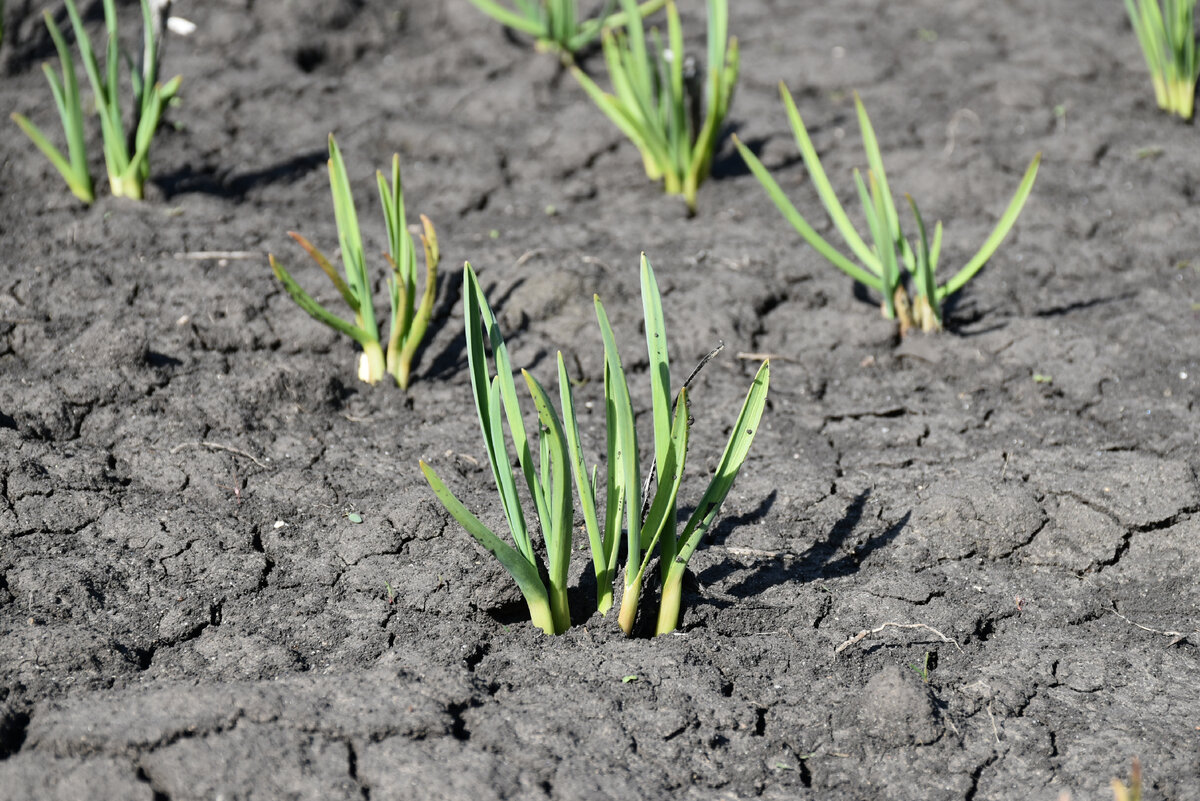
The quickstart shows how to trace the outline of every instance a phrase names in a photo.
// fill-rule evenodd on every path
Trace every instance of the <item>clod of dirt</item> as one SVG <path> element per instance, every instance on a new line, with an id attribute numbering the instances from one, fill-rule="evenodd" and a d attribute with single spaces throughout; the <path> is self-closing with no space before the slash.
<path id="1" fill-rule="evenodd" d="M 1045 523 L 1046 516 L 1028 488 L 1011 484 L 996 485 L 983 478 L 941 480 L 930 488 L 928 497 L 914 510 L 912 524 L 897 540 L 902 552 L 911 553 L 914 545 L 918 551 L 927 551 L 918 559 L 955 560 L 977 555 L 990 559 L 1002 558 L 1030 541 Z"/>
<path id="2" fill-rule="evenodd" d="M 872 677 L 863 692 L 858 713 L 858 721 L 867 734 L 892 746 L 899 747 L 932 743 L 940 737 L 942 729 L 928 691 L 914 679 L 904 675 L 900 667 L 894 664 L 886 666 Z"/>

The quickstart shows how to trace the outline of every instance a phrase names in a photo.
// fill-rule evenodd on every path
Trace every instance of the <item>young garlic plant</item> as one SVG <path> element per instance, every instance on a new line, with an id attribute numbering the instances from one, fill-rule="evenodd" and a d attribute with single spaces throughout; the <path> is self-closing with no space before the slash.
<path id="1" fill-rule="evenodd" d="M 903 234 L 884 168 L 877 138 L 860 98 L 855 94 L 856 109 L 869 168 L 866 182 L 856 168 L 853 173 L 860 202 L 870 233 L 870 246 L 857 232 L 830 183 L 790 93 L 781 82 L 780 91 L 801 156 L 826 211 L 854 258 L 847 257 L 816 232 L 798 211 L 760 161 L 735 135 L 733 140 L 741 156 L 786 219 L 813 249 L 850 277 L 882 295 L 882 311 L 886 318 L 898 320 L 902 333 L 916 326 L 925 332 L 941 330 L 944 324 L 942 308 L 946 299 L 961 289 L 983 268 L 1015 224 L 1032 189 L 1042 154 L 1034 156 L 1011 202 L 984 243 L 966 264 L 940 284 L 937 277 L 942 238 L 942 223 L 936 222 L 931 242 L 915 200 L 906 195 L 918 231 L 913 244 Z M 916 295 L 910 299 L 904 272 L 910 277 Z"/>
<path id="2" fill-rule="evenodd" d="M 127 135 L 122 119 L 119 72 L 121 59 L 115 1 L 104 0 L 103 9 L 108 37 L 104 69 L 98 63 L 89 38 L 73 0 L 65 1 L 82 63 L 93 92 L 95 109 L 100 119 L 104 153 L 111 192 L 115 196 L 142 200 L 144 183 L 149 175 L 149 150 L 164 108 L 177 94 L 182 79 L 178 75 L 163 85 L 158 83 L 159 52 L 155 16 L 147 0 L 141 0 L 143 23 L 143 50 L 140 69 L 130 69 L 134 111 L 131 130 Z M 62 71 L 61 81 L 47 63 L 43 68 L 57 107 L 68 146 L 68 155 L 64 157 L 43 132 L 24 115 L 14 113 L 11 117 L 59 172 L 74 195 L 86 204 L 94 201 L 94 189 L 88 167 L 83 126 L 84 113 L 73 61 L 65 40 L 48 10 L 45 21 L 58 54 Z"/>
<path id="3" fill-rule="evenodd" d="M 628 19 L 625 33 L 614 30 L 604 32 L 603 48 L 613 93 L 604 92 L 581 68 L 572 66 L 572 73 L 596 104 L 641 152 L 645 171 L 652 181 L 663 181 L 666 193 L 684 196 L 690 214 L 695 212 L 697 188 L 709 175 L 721 128 L 729 110 L 738 76 L 739 58 L 737 39 L 728 37 L 728 0 L 708 0 L 707 70 L 702 74 L 690 75 L 691 63 L 684 53 L 680 18 L 673 0 L 666 0 L 668 34 L 665 46 L 656 28 L 651 31 L 649 45 L 641 19 L 634 12 L 634 0 L 622 0 Z"/>
<path id="4" fill-rule="evenodd" d="M 408 230 L 400 177 L 399 154 L 393 156 L 390 183 L 381 171 L 376 172 L 379 195 L 385 218 L 389 249 L 385 256 L 392 271 L 387 283 L 390 303 L 391 321 L 385 353 L 375 315 L 363 244 L 349 181 L 341 153 L 332 134 L 329 138 L 329 175 L 345 279 L 340 277 L 325 255 L 297 232 L 288 233 L 314 260 L 334 285 L 355 316 L 352 323 L 328 311 L 302 288 L 271 253 L 269 259 L 273 272 L 296 303 L 315 319 L 355 340 L 361 347 L 358 370 L 358 379 L 374 385 L 389 373 L 402 389 L 407 389 L 415 355 L 427 329 L 436 296 L 437 268 L 440 256 L 435 229 L 428 218 L 421 214 L 425 270 L 425 285 L 419 303 L 417 299 L 417 263 L 415 242 Z"/>
<path id="5" fill-rule="evenodd" d="M 572 476 L 590 545 L 597 586 L 597 610 L 606 614 L 612 607 L 624 542 L 624 573 L 618 624 L 627 634 L 632 633 L 641 598 L 644 575 L 657 554 L 664 582 L 656 632 L 665 634 L 678 626 L 683 577 L 689 560 L 713 522 L 745 460 L 764 411 L 769 380 L 769 364 L 764 362 L 755 378 L 713 477 L 693 514 L 679 533 L 676 502 L 684 473 L 690 426 L 687 382 L 672 399 L 666 334 L 660 293 L 650 264 L 643 254 L 641 278 L 652 400 L 655 490 L 651 495 L 639 463 L 639 445 L 629 388 L 611 325 L 598 296 L 595 305 L 604 348 L 604 375 L 606 464 L 603 484 L 598 464 L 589 468 L 582 445 L 574 393 L 561 352 L 557 356 L 561 417 L 544 388 L 526 371 L 521 371 L 537 410 L 539 430 L 535 441 L 526 433 L 507 349 L 470 264 L 464 268 L 464 313 L 474 400 L 492 471 L 514 545 L 509 545 L 466 509 L 427 463 L 419 465 L 431 487 L 450 514 L 510 572 L 524 596 L 533 622 L 548 633 L 558 634 L 570 627 L 566 582 L 572 546 L 573 506 L 570 495 Z M 504 434 L 505 424 L 543 536 L 548 566 L 533 545 Z M 488 366 L 486 350 L 490 347 L 495 373 Z"/>
<path id="6" fill-rule="evenodd" d="M 513 0 L 510 6 L 496 0 L 470 0 L 478 9 L 510 29 L 535 37 L 537 48 L 542 51 L 559 52 L 569 62 L 575 53 L 596 39 L 604 29 L 623 27 L 629 18 L 629 10 L 615 11 L 615 0 L 608 0 L 596 16 L 585 19 L 578 11 L 578 0 Z M 640 19 L 661 8 L 667 0 L 646 0 L 635 8 L 635 15 Z"/>
<path id="7" fill-rule="evenodd" d="M 524 369 L 522 375 L 537 408 L 540 429 L 535 443 L 540 460 L 535 466 L 530 439 L 525 428 L 506 345 L 470 263 L 464 266 L 463 298 L 469 368 L 476 410 L 504 515 L 513 538 L 514 548 L 493 532 L 459 501 L 431 466 L 422 460 L 419 466 L 439 501 L 476 541 L 497 558 L 515 580 L 526 601 L 532 622 L 548 634 L 560 634 L 571 626 L 567 594 L 567 575 L 572 548 L 573 515 L 569 459 L 563 425 L 543 387 Z M 548 571 L 534 546 L 519 495 L 504 433 L 506 423 L 523 479 L 533 500 L 549 563 Z M 487 350 L 490 346 L 494 368 L 488 366 Z"/>
<path id="8" fill-rule="evenodd" d="M 1187 120 L 1193 117 L 1197 78 L 1200 73 L 1200 62 L 1197 58 L 1194 19 L 1195 0 L 1147 0 L 1125 0 L 1127 11 L 1150 72 L 1158 105 L 1161 109 Z"/>
<path id="9" fill-rule="evenodd" d="M 644 253 L 641 260 L 641 286 L 652 405 L 654 460 L 650 469 L 658 487 L 652 498 L 643 498 L 638 463 L 638 439 L 629 394 L 613 331 L 598 297 L 595 302 L 605 350 L 605 387 L 606 409 L 615 410 L 608 422 L 609 517 L 614 497 L 612 485 L 615 462 L 618 486 L 618 506 L 623 495 L 626 514 L 626 559 L 619 625 L 626 634 L 632 633 L 641 592 L 642 579 L 657 545 L 662 585 L 655 634 L 669 633 L 678 626 L 684 576 L 689 561 L 713 523 L 747 457 L 765 408 L 769 383 L 769 361 L 764 361 L 752 382 L 717 468 L 691 516 L 679 531 L 676 501 L 686 464 L 688 436 L 691 420 L 688 410 L 689 378 L 673 398 L 667 336 L 661 296 L 652 266 Z M 602 578 L 616 572 L 610 552 L 603 552 L 610 561 L 596 564 L 598 593 L 606 587 Z M 584 489 L 583 458 L 576 461 L 577 483 L 583 495 Z M 599 522 L 584 518 L 590 535 Z M 593 562 L 597 551 L 593 544 Z"/>

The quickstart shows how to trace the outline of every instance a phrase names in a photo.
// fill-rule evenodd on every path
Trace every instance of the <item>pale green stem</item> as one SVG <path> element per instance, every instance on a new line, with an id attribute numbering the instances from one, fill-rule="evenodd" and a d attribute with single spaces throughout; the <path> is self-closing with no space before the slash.
<path id="1" fill-rule="evenodd" d="M 111 192 L 114 197 L 124 197 L 136 200 L 143 200 L 143 182 L 136 176 L 123 177 L 114 175 L 110 173 L 109 177 Z"/>
<path id="2" fill-rule="evenodd" d="M 358 376 L 360 380 L 373 385 L 379 382 L 386 373 L 385 359 L 382 347 L 378 341 L 365 343 L 363 347 L 363 351 L 360 355 L 359 362 Z"/>
<path id="3" fill-rule="evenodd" d="M 656 635 L 666 634 L 675 630 L 678 624 L 681 603 L 682 581 L 684 570 L 671 571 L 664 583 L 661 594 L 659 614 L 656 629 Z"/>
<path id="4" fill-rule="evenodd" d="M 560 632 L 556 631 L 554 617 L 549 604 L 542 600 L 532 600 L 527 597 L 526 599 L 529 610 L 532 623 L 547 634 L 553 635 Z"/>
<path id="5" fill-rule="evenodd" d="M 625 587 L 622 598 L 618 622 L 622 630 L 627 636 L 632 634 L 633 627 L 635 622 L 641 589 L 641 582 L 639 581 Z"/>
<path id="6" fill-rule="evenodd" d="M 604 568 L 598 568 L 596 571 L 597 589 L 597 606 L 598 610 L 601 615 L 606 615 L 613 605 L 614 598 L 612 589 L 613 583 L 613 578 L 611 570 Z"/>
<path id="7" fill-rule="evenodd" d="M 570 629 L 570 613 L 566 586 L 552 586 L 549 589 L 552 620 L 554 627 L 553 633 L 560 634 Z"/>

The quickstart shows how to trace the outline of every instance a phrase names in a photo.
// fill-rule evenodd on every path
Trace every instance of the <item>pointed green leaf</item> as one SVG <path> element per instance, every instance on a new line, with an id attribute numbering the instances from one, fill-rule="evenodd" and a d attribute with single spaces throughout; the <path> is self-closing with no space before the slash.
<path id="1" fill-rule="evenodd" d="M 969 262 L 943 285 L 938 290 L 939 301 L 957 292 L 986 264 L 1015 224 L 1032 189 L 1041 159 L 1040 151 L 1034 158 L 1027 169 L 1021 183 L 1003 215 L 981 248 Z"/>
<path id="2" fill-rule="evenodd" d="M 369 334 L 356 326 L 332 314 L 307 294 L 275 258 L 269 254 L 269 261 L 273 271 L 293 300 L 306 312 L 315 319 L 333 329 L 349 336 L 361 345 L 365 345 L 373 341 Z"/>
<path id="3" fill-rule="evenodd" d="M 713 477 L 700 502 L 678 539 L 677 555 L 674 564 L 681 573 L 719 511 L 748 455 L 750 447 L 757 432 L 766 403 L 769 381 L 769 361 L 765 361 L 758 371 L 749 391 Z"/>
<path id="4" fill-rule="evenodd" d="M 640 562 L 641 494 L 641 482 L 636 429 L 628 387 L 614 335 L 600 299 L 596 295 L 594 302 L 604 344 L 605 358 L 610 380 L 606 380 L 606 403 L 611 404 L 614 411 L 614 420 L 617 434 L 615 462 L 620 466 L 620 479 L 625 497 L 628 558 L 630 565 Z M 632 571 L 627 571 L 626 584 L 632 579 Z"/>
<path id="5" fill-rule="evenodd" d="M 784 217 L 810 246 L 829 262 L 859 283 L 882 292 L 882 283 L 876 269 L 876 274 L 868 272 L 845 257 L 816 232 L 808 222 L 804 219 L 757 157 L 734 135 L 732 139 L 742 158 L 763 187 Z"/>
<path id="6" fill-rule="evenodd" d="M 471 513 L 453 494 L 430 466 L 421 460 L 420 467 L 434 494 L 447 510 L 477 542 L 496 557 L 515 580 L 529 606 L 533 622 L 549 634 L 557 633 L 550 610 L 549 597 L 536 566 L 525 559 L 523 555 L 505 543 Z"/>
<path id="7" fill-rule="evenodd" d="M 535 563 L 533 551 L 505 445 L 502 430 L 503 405 L 499 399 L 499 388 L 495 387 L 489 375 L 485 345 L 481 303 L 487 305 L 469 262 L 464 265 L 463 297 L 469 370 L 476 409 L 487 451 L 488 458 L 506 516 L 518 547 L 528 561 Z"/>
<path id="8" fill-rule="evenodd" d="M 786 86 L 781 82 L 779 87 L 795 140 L 815 188 L 831 220 L 847 245 L 867 270 L 879 276 L 881 269 L 878 260 L 855 229 L 828 179 L 792 96 Z"/>

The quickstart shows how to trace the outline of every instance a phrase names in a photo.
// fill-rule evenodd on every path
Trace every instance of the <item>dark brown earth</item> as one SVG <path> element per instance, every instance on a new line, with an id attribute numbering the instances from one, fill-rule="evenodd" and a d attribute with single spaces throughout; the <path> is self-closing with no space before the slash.
<path id="1" fill-rule="evenodd" d="M 168 43 L 166 74 L 184 74 L 183 98 L 156 143 L 147 202 L 78 203 L 13 125 L 0 148 L 0 798 L 177 801 L 208 799 L 975 799 L 1108 799 L 1108 781 L 1141 757 L 1150 799 L 1200 799 L 1200 491 L 1196 479 L 1200 277 L 1197 130 L 1160 114 L 1121 4 L 1081 0 L 736 0 L 731 19 L 745 58 L 729 126 L 756 149 L 806 214 L 828 227 L 791 139 L 774 84 L 790 84 L 831 176 L 844 191 L 861 157 L 850 91 L 860 91 L 881 138 L 892 185 L 948 224 L 944 260 L 961 263 L 984 238 L 1035 152 L 1045 153 L 1037 185 L 1015 233 L 951 309 L 948 334 L 902 340 L 842 275 L 801 244 L 726 142 L 693 219 L 646 181 L 637 155 L 558 66 L 459 1 L 218 1 L 175 6 L 199 31 Z M 719 525 L 696 557 L 677 635 L 628 639 L 593 610 L 585 549 L 574 562 L 576 627 L 554 639 L 531 627 L 513 582 L 442 510 L 417 473 L 417 458 L 430 460 L 471 508 L 503 527 L 469 398 L 457 269 L 471 259 L 503 321 L 515 362 L 550 381 L 554 349 L 564 349 L 586 400 L 597 400 L 602 357 L 590 297 L 600 291 L 630 360 L 640 409 L 647 397 L 639 348 L 638 251 L 647 250 L 661 281 L 676 363 L 689 366 L 720 340 L 729 346 L 695 386 L 692 475 L 684 504 L 695 503 L 757 363 L 738 354 L 773 354 L 771 408 Z M 353 346 L 303 315 L 272 279 L 265 254 L 278 253 L 311 288 L 322 283 L 284 232 L 297 229 L 331 250 L 336 237 L 322 159 L 331 129 L 347 155 L 371 252 L 383 247 L 370 173 L 400 151 L 409 208 L 435 220 L 446 259 L 436 316 L 410 392 L 355 381 Z M 0 108 L 55 123 L 39 63 L 53 54 L 33 3 L 10 2 Z M 702 4 L 684 2 L 685 25 L 699 43 Z M 216 249 L 250 254 L 222 261 L 189 256 Z M 585 436 L 596 453 L 601 421 L 587 419 Z"/>

